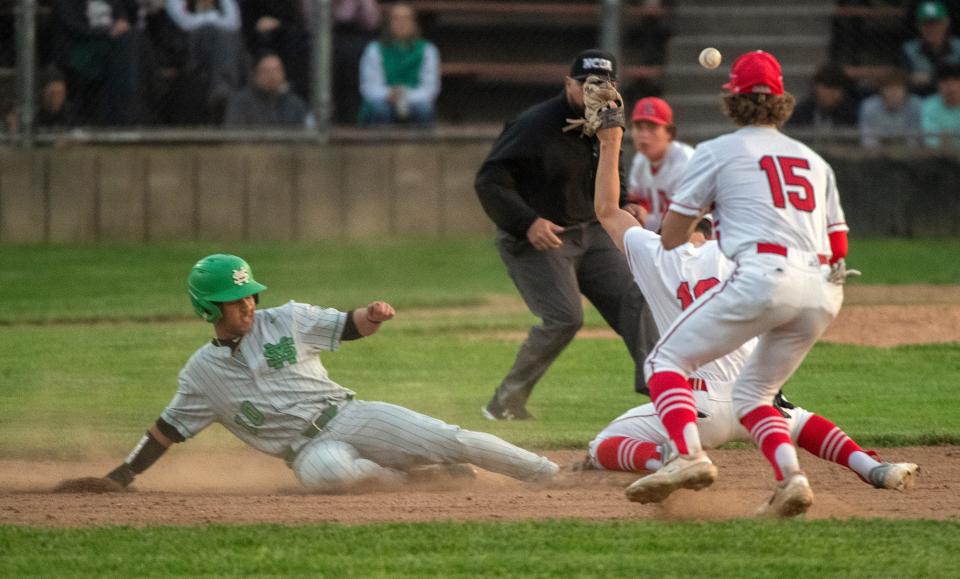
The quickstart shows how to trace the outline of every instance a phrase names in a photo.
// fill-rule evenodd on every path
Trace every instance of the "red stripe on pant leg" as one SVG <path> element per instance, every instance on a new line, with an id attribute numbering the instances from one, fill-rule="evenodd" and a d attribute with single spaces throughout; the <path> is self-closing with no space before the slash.
<path id="1" fill-rule="evenodd" d="M 618 471 L 638 472 L 645 469 L 646 462 L 650 459 L 659 459 L 660 455 L 654 443 L 626 437 L 618 436 L 605 439 L 596 448 L 596 460 L 604 469 Z"/>
<path id="2" fill-rule="evenodd" d="M 648 385 L 651 395 L 651 399 L 657 409 L 660 419 L 672 441 L 675 443 L 680 454 L 688 455 L 689 451 L 684 434 L 685 427 L 691 423 L 695 424 L 697 416 L 695 402 L 692 389 L 687 381 L 682 375 L 675 372 L 656 372 L 649 378 Z M 661 402 L 663 402 L 665 413 L 661 412 Z"/>
<path id="3" fill-rule="evenodd" d="M 775 456 L 777 448 L 784 444 L 792 445 L 787 422 L 773 406 L 759 406 L 740 419 L 741 424 L 747 429 L 774 470 L 775 476 L 778 481 L 783 479 L 783 474 Z"/>
<path id="4" fill-rule="evenodd" d="M 818 415 L 813 415 L 806 422 L 797 439 L 797 445 L 817 456 L 837 463 L 845 467 L 849 467 L 848 461 L 851 453 L 864 450 L 842 430 L 829 420 Z"/>

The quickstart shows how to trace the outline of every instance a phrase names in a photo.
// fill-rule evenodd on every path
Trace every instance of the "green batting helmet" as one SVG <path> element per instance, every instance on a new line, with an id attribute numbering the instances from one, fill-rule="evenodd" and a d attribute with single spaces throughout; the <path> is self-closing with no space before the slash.
<path id="1" fill-rule="evenodd" d="M 223 314 L 216 303 L 233 301 L 257 294 L 268 288 L 254 280 L 250 266 L 242 258 L 227 254 L 214 254 L 203 258 L 194 265 L 188 277 L 188 291 L 194 309 L 198 316 L 211 323 L 217 322 Z"/>

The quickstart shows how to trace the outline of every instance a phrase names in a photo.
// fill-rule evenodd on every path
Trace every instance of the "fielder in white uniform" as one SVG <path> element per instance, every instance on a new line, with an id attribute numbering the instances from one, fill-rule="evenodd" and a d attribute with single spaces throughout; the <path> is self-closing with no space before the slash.
<path id="1" fill-rule="evenodd" d="M 267 288 L 254 280 L 248 264 L 234 255 L 214 254 L 199 261 L 191 272 L 188 283 L 192 302 L 198 315 L 214 324 L 216 338 L 195 352 L 180 373 L 177 394 L 123 464 L 106 476 L 126 487 L 173 443 L 191 438 L 216 421 L 254 449 L 285 460 L 305 487 L 319 491 L 341 490 L 363 482 L 402 483 L 408 470 L 424 465 L 468 463 L 519 479 L 533 481 L 549 480 L 558 470 L 557 464 L 488 434 L 469 431 L 393 404 L 355 400 L 354 393 L 331 380 L 317 353 L 337 350 L 341 342 L 370 335 L 396 314 L 389 304 L 377 301 L 348 313 L 295 302 L 257 312 L 258 294 Z"/>
<path id="2" fill-rule="evenodd" d="M 734 351 L 756 336 L 760 339 L 733 384 L 733 406 L 739 419 L 772 466 L 779 485 L 767 507 L 770 514 L 793 517 L 808 510 L 814 495 L 799 465 L 788 422 L 773 404 L 774 397 L 839 311 L 845 277 L 846 227 L 832 170 L 814 151 L 778 131 L 793 111 L 793 97 L 784 92 L 780 65 L 771 54 L 759 51 L 743 55 L 733 64 L 724 102 L 727 113 L 742 129 L 698 145 L 662 226 L 662 245 L 669 250 L 686 243 L 704 212 L 713 209 L 720 250 L 737 264 L 729 277 L 706 293 L 674 321 L 648 358 L 645 367 L 653 402 L 670 440 L 662 468 L 627 487 L 627 497 L 638 502 L 660 502 L 679 487 L 698 490 L 712 484 L 718 472 L 704 451 L 697 423 L 696 401 L 688 377 L 699 368 Z"/>
<path id="3" fill-rule="evenodd" d="M 659 235 L 646 230 L 625 217 L 618 219 L 600 216 L 601 222 L 612 237 L 619 236 L 631 271 L 637 284 L 648 300 L 659 331 L 664 334 L 676 318 L 706 293 L 729 277 L 736 265 L 722 254 L 716 241 L 712 240 L 712 223 L 707 217 L 700 221 L 689 242 L 669 251 L 664 249 Z M 877 488 L 909 490 L 918 467 L 908 463 L 895 464 L 879 462 L 876 453 L 864 450 L 842 430 L 826 418 L 792 405 L 781 398 L 779 406 L 790 428 L 791 437 L 798 445 L 821 458 L 835 462 L 854 471 L 866 482 Z M 658 470 L 662 465 L 662 452 L 670 440 L 652 402 L 629 410 L 608 424 L 590 443 L 588 457 L 579 468 L 627 471 Z M 732 400 L 734 382 L 756 345 L 757 339 L 751 339 L 736 350 L 695 370 L 690 377 L 698 414 L 697 423 L 703 448 L 710 449 L 732 441 L 752 442 L 750 434 L 739 422 Z M 599 181 L 596 190 L 600 205 L 617 202 L 617 189 L 606 190 Z M 600 173 L 602 182 L 608 182 L 607 175 Z M 601 163 L 607 152 L 601 150 Z"/>
<path id="4" fill-rule="evenodd" d="M 677 189 L 693 151 L 692 147 L 676 140 L 676 127 L 673 121 L 673 112 L 668 102 L 656 97 L 646 97 L 636 102 L 631 116 L 632 126 L 631 135 L 636 153 L 629 174 L 628 201 L 642 207 L 644 211 L 642 221 L 644 227 L 651 231 L 659 231 L 662 220 Z"/>

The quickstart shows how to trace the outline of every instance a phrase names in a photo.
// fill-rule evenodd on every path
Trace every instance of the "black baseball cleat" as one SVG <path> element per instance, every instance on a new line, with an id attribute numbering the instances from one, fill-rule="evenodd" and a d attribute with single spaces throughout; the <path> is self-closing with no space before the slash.
<path id="1" fill-rule="evenodd" d="M 489 420 L 535 420 L 534 416 L 528 412 L 524 407 L 516 407 L 506 408 L 500 405 L 495 397 L 485 406 L 481 408 L 482 415 Z"/>

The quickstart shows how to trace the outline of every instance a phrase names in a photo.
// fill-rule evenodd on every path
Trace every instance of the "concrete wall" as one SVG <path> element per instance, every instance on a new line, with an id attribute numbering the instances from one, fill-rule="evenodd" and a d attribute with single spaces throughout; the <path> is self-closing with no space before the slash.
<path id="1" fill-rule="evenodd" d="M 474 195 L 472 180 L 491 143 L 396 143 L 383 145 L 351 144 L 332 146 L 271 145 L 260 146 L 92 147 L 68 149 L 0 150 L 0 242 L 59 242 L 193 240 L 314 240 L 334 238 L 374 238 L 385 235 L 430 237 L 487 234 L 493 228 Z"/>
<path id="2" fill-rule="evenodd" d="M 420 237 L 489 235 L 493 228 L 476 199 L 472 185 L 475 173 L 490 148 L 490 141 L 438 141 L 427 143 L 343 143 L 325 146 L 283 145 L 243 146 L 113 146 L 31 150 L 0 149 L 0 243 L 193 240 L 318 240 L 335 238 Z M 907 151 L 864 154 L 856 149 L 823 151 L 835 170 L 848 222 L 855 235 L 926 237 L 930 236 L 960 236 L 960 156 Z"/>

